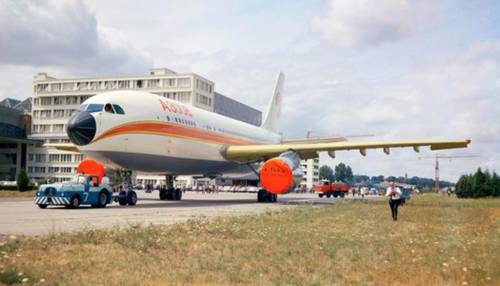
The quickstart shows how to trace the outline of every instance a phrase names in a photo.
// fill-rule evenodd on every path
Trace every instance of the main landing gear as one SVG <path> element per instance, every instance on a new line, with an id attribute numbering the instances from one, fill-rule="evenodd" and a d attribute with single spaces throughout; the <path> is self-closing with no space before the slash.
<path id="1" fill-rule="evenodd" d="M 132 178 L 132 171 L 126 170 L 124 170 L 120 172 L 120 177 L 121 175 L 123 181 L 122 184 L 122 189 L 119 194 L 118 199 L 118 203 L 123 206 L 126 205 L 132 206 L 136 205 L 137 201 L 137 195 L 135 191 L 133 191 Z"/>
<path id="2" fill-rule="evenodd" d="M 258 202 L 264 202 L 273 203 L 277 202 L 277 195 L 266 191 L 265 189 L 259 189 L 257 196 Z"/>
<path id="3" fill-rule="evenodd" d="M 166 185 L 161 187 L 159 192 L 159 196 L 160 200 L 181 200 L 182 198 L 182 193 L 181 189 L 177 188 L 174 188 L 174 177 L 170 175 L 166 175 Z"/>

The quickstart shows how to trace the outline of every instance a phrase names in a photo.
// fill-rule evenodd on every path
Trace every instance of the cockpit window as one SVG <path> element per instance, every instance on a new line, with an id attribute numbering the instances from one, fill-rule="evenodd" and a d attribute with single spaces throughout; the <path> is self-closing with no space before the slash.
<path id="1" fill-rule="evenodd" d="M 80 106 L 78 110 L 79 111 L 85 111 L 88 105 L 89 104 L 84 104 Z"/>
<path id="2" fill-rule="evenodd" d="M 113 109 L 111 103 L 110 105 L 109 103 L 105 105 L 104 110 L 109 113 L 115 113 Z"/>
<path id="3" fill-rule="evenodd" d="M 113 107 L 116 113 L 119 114 L 125 114 L 124 110 L 118 105 L 114 104 L 113 103 Z"/>
<path id="4" fill-rule="evenodd" d="M 103 104 L 89 104 L 87 108 L 86 107 L 86 111 L 90 113 L 102 111 L 103 107 Z"/>

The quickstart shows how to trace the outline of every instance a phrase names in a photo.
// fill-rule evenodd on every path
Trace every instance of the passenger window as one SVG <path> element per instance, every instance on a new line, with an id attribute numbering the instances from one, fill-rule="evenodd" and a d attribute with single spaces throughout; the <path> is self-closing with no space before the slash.
<path id="1" fill-rule="evenodd" d="M 113 103 L 113 107 L 116 113 L 119 114 L 125 114 L 124 110 L 118 105 L 114 104 Z"/>
<path id="2" fill-rule="evenodd" d="M 106 113 L 107 112 L 110 113 L 114 113 L 113 109 L 111 104 L 107 103 L 109 104 L 106 104 L 104 109 Z"/>

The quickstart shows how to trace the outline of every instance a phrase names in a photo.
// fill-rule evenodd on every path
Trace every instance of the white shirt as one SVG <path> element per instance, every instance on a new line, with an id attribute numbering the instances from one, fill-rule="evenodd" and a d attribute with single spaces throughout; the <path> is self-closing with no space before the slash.
<path id="1" fill-rule="evenodd" d="M 394 187 L 395 191 L 395 193 L 391 195 L 390 194 L 392 190 L 392 187 L 388 187 L 386 191 L 385 197 L 386 196 L 390 196 L 392 200 L 397 200 L 401 198 L 401 192 L 400 188 L 396 187 Z"/>

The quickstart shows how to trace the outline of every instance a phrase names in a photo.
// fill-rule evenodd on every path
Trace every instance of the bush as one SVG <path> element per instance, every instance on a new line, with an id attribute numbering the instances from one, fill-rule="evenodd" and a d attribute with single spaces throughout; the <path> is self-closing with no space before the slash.
<path id="1" fill-rule="evenodd" d="M 16 181 L 18 189 L 18 190 L 22 192 L 26 191 L 30 189 L 30 180 L 25 170 L 26 169 L 21 169 L 17 177 Z"/>

